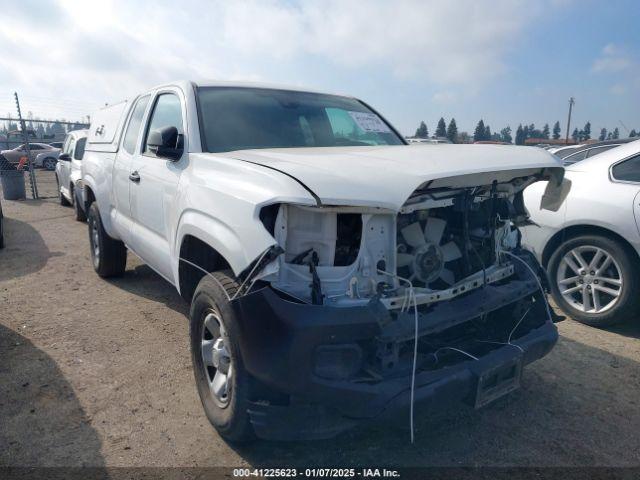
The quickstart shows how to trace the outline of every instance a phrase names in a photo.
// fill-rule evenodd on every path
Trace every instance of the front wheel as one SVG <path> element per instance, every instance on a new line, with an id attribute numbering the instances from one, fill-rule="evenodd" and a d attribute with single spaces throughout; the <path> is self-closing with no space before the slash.
<path id="1" fill-rule="evenodd" d="M 254 434 L 247 410 L 249 402 L 251 384 L 252 380 L 244 368 L 238 345 L 238 334 L 236 318 L 229 299 L 236 293 L 238 285 L 228 272 L 214 272 L 213 274 L 204 276 L 198 285 L 194 294 L 190 311 L 190 332 L 192 360 L 197 389 L 206 414 L 210 422 L 222 437 L 231 442 L 245 442 L 254 438 Z"/>
<path id="2" fill-rule="evenodd" d="M 106 232 L 102 224 L 100 214 L 96 203 L 94 201 L 89 209 L 88 222 L 88 227 L 90 244 L 91 256 L 94 269 L 98 275 L 105 278 L 110 277 L 120 276 L 124 273 L 126 266 L 127 250 L 123 242 L 112 238 Z"/>
<path id="3" fill-rule="evenodd" d="M 551 256 L 548 269 L 552 295 L 555 301 L 562 310 L 579 322 L 596 327 L 604 327 L 625 321 L 633 316 L 637 305 L 640 289 L 640 281 L 637 269 L 637 259 L 619 242 L 600 235 L 583 235 L 564 242 Z"/>

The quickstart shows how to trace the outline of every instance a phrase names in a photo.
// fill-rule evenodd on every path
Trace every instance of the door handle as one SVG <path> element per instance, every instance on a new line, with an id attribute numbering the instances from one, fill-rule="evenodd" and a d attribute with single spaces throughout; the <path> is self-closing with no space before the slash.
<path id="1" fill-rule="evenodd" d="M 138 172 L 139 171 L 135 171 L 131 173 L 130 173 L 129 177 L 130 181 L 137 183 L 141 182 L 140 181 L 140 176 Z"/>

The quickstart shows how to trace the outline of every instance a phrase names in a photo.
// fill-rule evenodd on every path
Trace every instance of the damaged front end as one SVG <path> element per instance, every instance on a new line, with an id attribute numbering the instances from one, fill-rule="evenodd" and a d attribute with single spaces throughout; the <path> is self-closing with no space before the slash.
<path id="1" fill-rule="evenodd" d="M 367 207 L 274 205 L 262 208 L 261 219 L 277 243 L 244 273 L 244 292 L 232 303 L 242 319 L 240 345 L 246 369 L 277 395 L 257 396 L 249 412 L 257 434 L 269 438 L 315 438 L 332 436 L 356 422 L 404 409 L 412 402 L 428 403 L 431 410 L 458 399 L 479 407 L 518 387 L 522 366 L 545 355 L 555 344 L 557 333 L 541 287 L 544 277 L 534 256 L 521 249 L 518 226 L 528 222 L 521 191 L 532 183 L 546 177 L 547 171 L 516 176 L 504 173 L 473 178 L 467 176 L 431 181 L 415 190 L 399 211 Z M 415 378 L 415 392 L 409 388 Z"/>

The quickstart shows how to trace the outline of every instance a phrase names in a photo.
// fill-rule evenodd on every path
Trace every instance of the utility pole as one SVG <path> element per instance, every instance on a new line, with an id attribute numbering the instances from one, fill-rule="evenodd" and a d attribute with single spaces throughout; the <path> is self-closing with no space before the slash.
<path id="1" fill-rule="evenodd" d="M 31 156 L 28 133 L 24 119 L 22 118 L 18 95 L 16 91 L 14 94 L 20 127 L 21 129 L 26 152 L 27 158 L 27 163 L 29 167 L 29 173 L 31 188 L 32 198 L 37 199 L 39 198 L 33 165 L 31 160 Z"/>
<path id="2" fill-rule="evenodd" d="M 566 133 L 565 144 L 568 144 L 568 140 L 570 129 L 571 116 L 572 112 L 572 108 L 575 103 L 574 97 L 570 97 L 569 102 L 569 108 L 567 126 Z"/>

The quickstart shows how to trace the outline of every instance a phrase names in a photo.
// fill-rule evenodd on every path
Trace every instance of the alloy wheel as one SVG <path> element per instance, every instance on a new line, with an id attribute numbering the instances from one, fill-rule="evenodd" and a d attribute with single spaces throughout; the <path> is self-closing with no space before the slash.
<path id="1" fill-rule="evenodd" d="M 583 245 L 570 250 L 563 256 L 558 267 L 556 278 L 558 289 L 563 298 L 574 308 L 584 313 L 599 314 L 611 309 L 618 301 L 621 294 L 624 280 L 622 276 L 622 271 L 616 260 L 611 253 L 600 247 L 589 245 Z"/>

